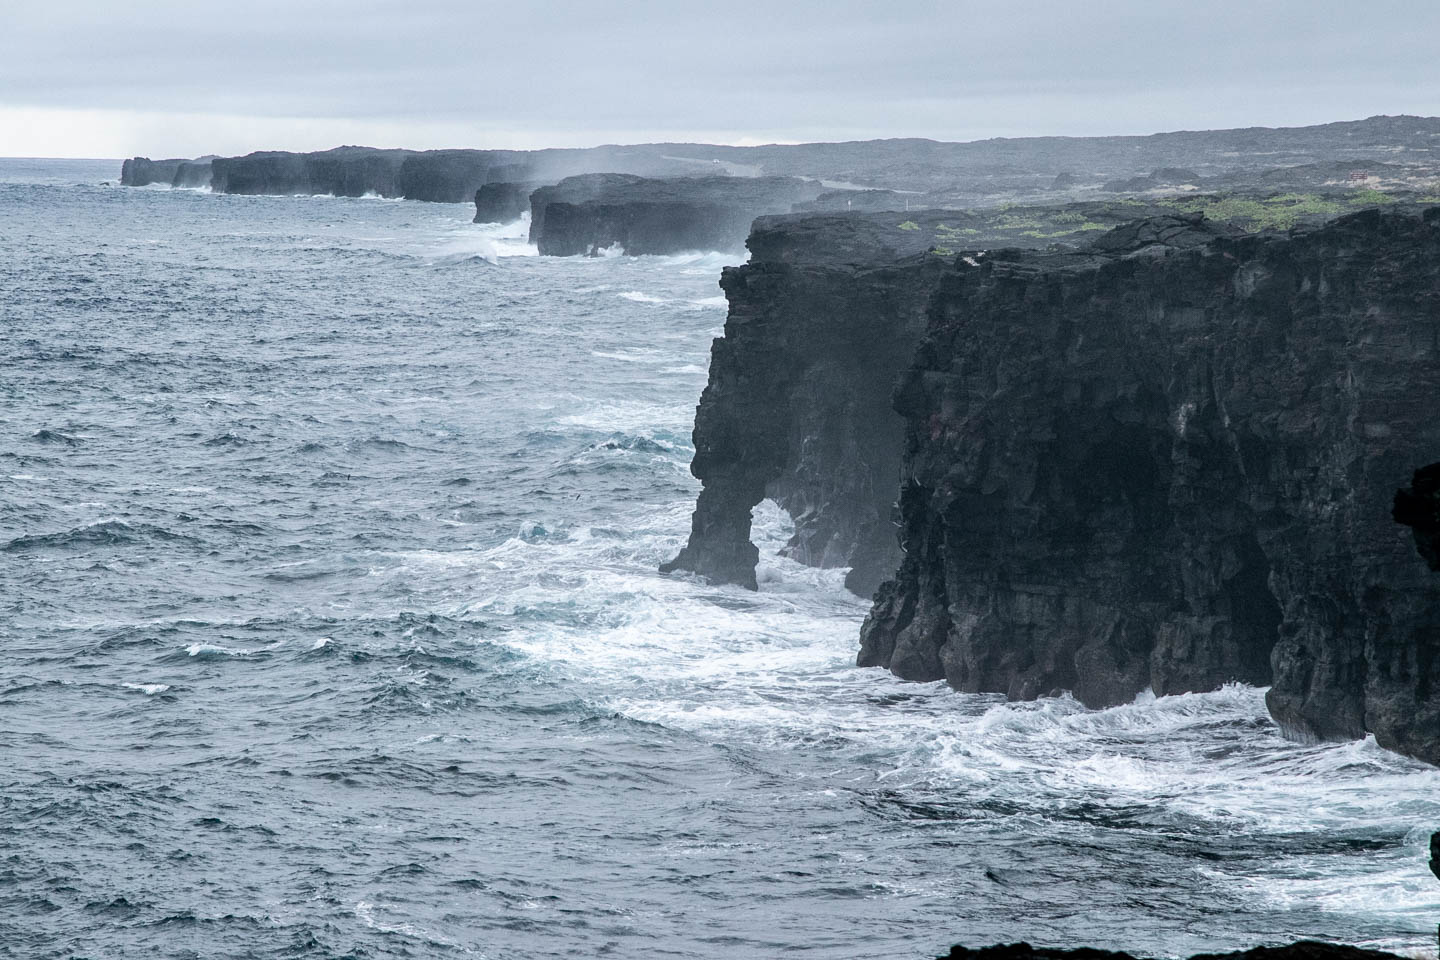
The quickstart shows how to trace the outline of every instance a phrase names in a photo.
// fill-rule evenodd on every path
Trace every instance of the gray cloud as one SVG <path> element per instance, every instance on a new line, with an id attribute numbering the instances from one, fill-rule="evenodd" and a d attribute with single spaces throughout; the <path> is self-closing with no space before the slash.
<path id="1" fill-rule="evenodd" d="M 440 125 L 531 133 L 538 143 L 565 131 L 570 143 L 594 134 L 736 131 L 783 139 L 918 135 L 952 140 L 997 132 L 1011 135 L 1129 133 L 1193 127 L 1315 122 L 1385 112 L 1440 113 L 1440 62 L 1431 49 L 1440 31 L 1440 5 L 1389 0 L 1359 4 L 1328 0 L 1008 2 L 752 2 L 528 2 L 261 0 L 222 6 L 154 0 L 143 3 L 7 0 L 0 16 L 0 106 L 367 121 Z"/>

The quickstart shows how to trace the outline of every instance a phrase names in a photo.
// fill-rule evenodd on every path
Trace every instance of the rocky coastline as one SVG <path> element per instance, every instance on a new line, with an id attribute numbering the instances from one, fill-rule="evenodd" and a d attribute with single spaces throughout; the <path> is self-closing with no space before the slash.
<path id="1" fill-rule="evenodd" d="M 769 495 L 796 519 L 789 553 L 805 563 L 851 565 L 853 589 L 884 579 L 862 631 L 859 663 L 887 667 L 900 676 L 1027 699 L 1069 691 L 1092 707 L 1121 703 L 1148 688 L 1159 694 L 1213 689 L 1230 680 L 1270 686 L 1267 704 L 1280 727 L 1299 739 L 1349 739 L 1372 733 L 1383 747 L 1440 764 L 1440 585 L 1431 569 L 1440 432 L 1427 412 L 1440 384 L 1435 322 L 1440 296 L 1440 210 L 1367 210 L 1318 226 L 1252 235 L 1191 213 L 1148 218 L 1057 248 L 953 251 L 932 240 L 961 235 L 938 211 L 882 229 L 878 215 L 761 220 L 750 240 L 752 260 L 721 278 L 732 307 L 696 417 L 694 472 L 703 482 L 689 545 L 667 566 L 753 587 L 755 551 L 748 538 L 751 506 Z M 878 530 L 895 509 L 899 547 L 886 547 Z"/>
<path id="2" fill-rule="evenodd" d="M 569 176 L 597 173 L 620 173 L 653 178 L 714 176 L 810 178 L 824 182 L 827 193 L 803 201 L 810 210 L 965 208 L 1007 203 L 1031 204 L 1119 196 L 1249 191 L 1275 194 L 1359 185 L 1380 190 L 1433 191 L 1440 175 L 1440 160 L 1432 146 L 1440 132 L 1440 117 L 1378 116 L 1360 120 L 1301 127 L 1169 132 L 1140 137 L 1007 138 L 958 143 L 913 139 L 744 146 L 686 143 L 638 144 L 526 151 L 471 149 L 415 151 L 349 146 L 313 153 L 261 152 L 221 159 L 209 186 L 217 193 L 334 193 L 345 196 L 374 195 L 444 202 L 469 202 L 486 182 L 554 184 Z M 124 184 L 172 183 L 180 160 L 134 158 L 126 163 L 135 173 L 121 176 Z"/>

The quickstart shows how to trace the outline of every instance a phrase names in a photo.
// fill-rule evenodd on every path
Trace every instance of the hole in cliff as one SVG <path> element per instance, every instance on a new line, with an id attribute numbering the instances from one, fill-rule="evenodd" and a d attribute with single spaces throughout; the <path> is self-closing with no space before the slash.
<path id="1" fill-rule="evenodd" d="M 1239 571 L 1224 584 L 1223 593 L 1233 623 L 1241 636 L 1235 654 L 1241 679 L 1255 685 L 1269 685 L 1272 681 L 1271 653 L 1278 639 L 1282 616 L 1281 608 L 1269 584 L 1271 569 L 1269 561 L 1252 534 L 1239 545 Z"/>
<path id="2" fill-rule="evenodd" d="M 780 555 L 795 534 L 795 523 L 787 511 L 774 500 L 767 497 L 753 508 L 751 536 L 762 557 Z"/>
<path id="3" fill-rule="evenodd" d="M 1411 528 L 1416 550 L 1432 570 L 1440 571 L 1440 463 L 1433 463 L 1414 472 L 1411 485 L 1396 492 L 1391 515 L 1397 523 Z"/>

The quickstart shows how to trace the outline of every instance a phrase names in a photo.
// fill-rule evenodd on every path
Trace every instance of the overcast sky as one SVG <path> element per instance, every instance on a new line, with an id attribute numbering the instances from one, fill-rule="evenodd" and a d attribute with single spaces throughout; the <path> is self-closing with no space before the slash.
<path id="1" fill-rule="evenodd" d="M 268 148 L 311 150 L 347 143 L 418 148 L 575 146 L 668 139 L 736 143 L 908 136 L 953 140 L 1051 134 L 1090 135 L 1258 125 L 1299 125 L 1387 113 L 1440 114 L 1440 3 L 1433 0 L 1035 0 L 689 2 L 685 0 L 516 0 L 238 0 L 228 3 L 161 0 L 0 0 L 0 155 L 98 157 L 233 154 Z"/>

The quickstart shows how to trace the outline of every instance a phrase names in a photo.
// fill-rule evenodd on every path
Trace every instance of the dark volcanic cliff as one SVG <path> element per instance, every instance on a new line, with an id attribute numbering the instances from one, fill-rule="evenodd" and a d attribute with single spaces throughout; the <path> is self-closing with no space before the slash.
<path id="1" fill-rule="evenodd" d="M 371 193 L 383 197 L 401 197 L 398 175 L 408 152 L 400 150 L 378 150 L 362 147 L 341 147 L 319 153 L 264 152 L 229 158 L 215 158 L 212 162 L 212 189 L 217 193 L 260 195 L 305 195 L 328 194 L 355 198 Z"/>
<path id="2" fill-rule="evenodd" d="M 751 507 L 768 495 L 790 511 L 797 531 L 787 551 L 807 563 L 853 565 L 849 585 L 863 592 L 890 574 L 862 631 L 861 665 L 884 665 L 903 677 L 1028 699 L 1069 690 L 1090 706 L 1124 702 L 1148 687 L 1160 694 L 1210 690 L 1232 679 L 1270 687 L 1268 706 L 1285 731 L 1304 738 L 1355 738 L 1373 731 L 1381 745 L 1440 764 L 1440 581 L 1433 570 L 1440 533 L 1440 422 L 1429 413 L 1440 388 L 1440 211 L 1371 210 L 1286 234 L 1245 235 L 1193 215 L 1152 218 L 1115 229 L 1083 247 L 956 254 L 935 242 L 978 238 L 1021 213 L 1010 209 L 991 224 L 950 213 L 799 216 L 761 219 L 750 240 L 752 262 L 722 275 L 731 309 L 696 416 L 694 472 L 703 482 L 687 547 L 667 566 L 753 587 L 756 552 L 749 540 Z M 1036 235 L 1075 221 L 1076 206 L 1052 209 Z M 1114 210 L 1087 205 L 1073 241 Z M 899 547 L 890 539 L 892 504 L 898 504 Z"/>
<path id="3" fill-rule="evenodd" d="M 153 161 L 145 157 L 136 157 L 123 161 L 120 181 L 123 186 L 145 186 L 156 183 L 172 184 L 179 166 L 190 162 L 182 159 L 169 159 L 158 161 Z"/>
<path id="4" fill-rule="evenodd" d="M 592 253 L 618 244 L 630 255 L 661 254 L 693 250 L 737 250 L 742 248 L 754 219 L 762 215 L 789 212 L 795 204 L 815 198 L 823 190 L 818 182 L 786 177 L 701 177 L 651 178 L 620 174 L 593 174 L 567 178 L 554 186 L 541 188 L 532 193 L 530 238 L 541 254 L 563 256 Z"/>
<path id="5" fill-rule="evenodd" d="M 751 509 L 765 497 L 774 498 L 794 519 L 797 528 L 786 553 L 802 562 L 819 566 L 851 566 L 846 585 L 865 597 L 894 572 L 901 556 L 892 519 L 902 452 L 903 422 L 891 409 L 891 394 L 923 331 L 928 300 L 954 255 L 946 245 L 964 242 L 1046 243 L 1077 242 L 1151 209 L 1133 204 L 1090 203 L 984 213 L 960 211 L 813 214 L 759 218 L 749 239 L 750 263 L 723 271 L 721 282 L 731 305 L 723 337 L 713 345 L 709 381 L 696 412 L 694 474 L 703 481 L 687 547 L 662 569 L 695 571 L 714 581 L 755 586 L 756 549 L 750 541 Z"/>
<path id="6" fill-rule="evenodd" d="M 696 453 L 690 470 L 703 482 L 686 548 L 661 570 L 690 570 L 716 581 L 755 587 L 756 549 L 750 541 L 751 509 L 767 496 L 775 499 L 795 518 L 795 532 L 786 553 L 814 566 L 852 566 L 847 584 L 866 596 L 893 571 L 900 556 L 890 516 L 901 453 L 902 423 L 889 404 L 897 375 L 907 366 L 922 332 L 930 290 L 947 266 L 938 258 L 925 255 L 926 231 L 895 230 L 895 215 L 882 220 L 851 217 L 761 218 L 750 237 L 751 263 L 723 270 L 721 282 L 730 304 L 723 337 L 713 341 L 709 381 L 697 409 L 694 433 Z"/>
<path id="7" fill-rule="evenodd" d="M 1081 254 L 998 254 L 957 261 L 931 302 L 929 331 L 896 398 L 908 426 L 900 502 L 905 557 L 895 580 L 882 588 L 862 633 L 861 664 L 886 665 L 902 676 L 1026 699 L 1068 689 L 1089 705 L 1113 704 L 1150 687 L 1158 694 L 1210 689 L 1231 679 L 1272 686 L 1266 702 L 1283 729 L 1306 738 L 1353 738 L 1371 731 L 1383 746 L 1440 763 L 1440 583 L 1390 510 L 1415 470 L 1440 460 L 1440 424 L 1430 412 L 1440 389 L 1440 210 L 1423 214 L 1369 211 L 1295 234 L 1210 238 L 1202 223 L 1148 222 L 1112 234 Z"/>

